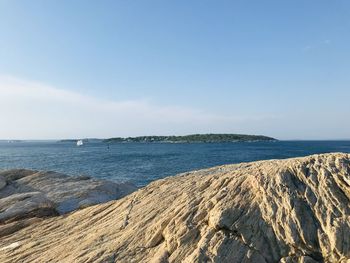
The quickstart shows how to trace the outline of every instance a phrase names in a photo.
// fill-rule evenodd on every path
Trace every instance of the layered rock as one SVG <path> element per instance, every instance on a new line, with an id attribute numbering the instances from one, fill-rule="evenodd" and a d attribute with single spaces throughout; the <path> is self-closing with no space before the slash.
<path id="1" fill-rule="evenodd" d="M 284 160 L 274 160 L 223 166 L 184 174 L 157 181 L 119 200 L 83 209 L 67 215 L 46 219 L 5 237 L 0 240 L 0 262 L 247 262 L 345 262 L 350 259 L 350 155 L 341 153 L 320 155 Z"/>
<path id="2" fill-rule="evenodd" d="M 130 184 L 126 183 L 119 184 L 102 180 L 98 180 L 85 177 L 73 177 L 59 173 L 53 172 L 40 172 L 28 170 L 9 170 L 0 172 L 0 237 L 8 234 L 30 224 L 35 221 L 34 218 L 43 218 L 67 213 L 77 209 L 121 198 L 135 190 L 136 188 Z"/>

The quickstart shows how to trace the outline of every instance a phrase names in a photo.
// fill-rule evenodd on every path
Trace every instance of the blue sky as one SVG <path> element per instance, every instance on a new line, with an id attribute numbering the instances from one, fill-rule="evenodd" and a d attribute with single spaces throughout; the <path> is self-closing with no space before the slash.
<path id="1" fill-rule="evenodd" d="M 55 138 L 129 136 L 157 134 L 182 134 L 202 132 L 215 132 L 264 134 L 283 139 L 333 139 L 350 138 L 350 124 L 347 120 L 350 110 L 348 101 L 350 97 L 350 1 L 305 0 L 281 1 L 104 1 L 32 1 L 0 0 L 0 102 L 1 138 L 15 138 L 42 139 Z"/>

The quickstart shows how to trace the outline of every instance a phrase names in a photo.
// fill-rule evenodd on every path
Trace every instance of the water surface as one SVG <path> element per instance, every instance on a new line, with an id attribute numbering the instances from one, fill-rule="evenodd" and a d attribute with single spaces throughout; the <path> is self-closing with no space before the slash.
<path id="1" fill-rule="evenodd" d="M 139 186 L 145 185 L 154 180 L 186 171 L 210 167 L 218 165 L 260 160 L 269 159 L 295 157 L 318 153 L 335 152 L 345 152 L 350 153 L 350 141 L 288 141 L 266 142 L 236 143 L 213 143 L 207 144 L 203 143 L 183 144 L 159 143 L 117 143 L 108 145 L 101 142 L 93 142 L 85 144 L 81 147 L 77 147 L 75 143 L 67 142 L 41 141 L 39 142 L 16 142 L 12 143 L 0 142 L 0 169 L 23 168 L 42 170 L 53 170 L 72 175 L 86 175 L 116 181 L 130 181 Z"/>

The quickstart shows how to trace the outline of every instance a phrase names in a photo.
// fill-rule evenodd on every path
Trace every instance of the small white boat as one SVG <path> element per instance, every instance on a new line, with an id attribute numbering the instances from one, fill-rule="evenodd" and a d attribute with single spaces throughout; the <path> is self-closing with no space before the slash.
<path id="1" fill-rule="evenodd" d="M 78 140 L 77 142 L 77 146 L 82 146 L 83 144 L 83 140 Z"/>

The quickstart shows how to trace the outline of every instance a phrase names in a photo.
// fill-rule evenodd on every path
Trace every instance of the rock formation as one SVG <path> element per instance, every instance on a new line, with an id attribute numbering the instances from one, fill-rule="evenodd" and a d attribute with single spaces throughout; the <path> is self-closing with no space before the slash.
<path id="1" fill-rule="evenodd" d="M 45 219 L 0 239 L 0 262 L 348 262 L 350 256 L 350 154 L 338 154 L 311 155 L 304 158 L 265 161 L 222 166 L 183 174 L 156 181 L 145 187 L 119 200 L 82 209 L 67 215 Z"/>
<path id="2" fill-rule="evenodd" d="M 70 212 L 77 209 L 121 198 L 137 189 L 130 184 L 126 183 L 119 184 L 102 180 L 98 180 L 85 177 L 73 177 L 54 172 L 41 172 L 19 169 L 0 172 L 0 237 L 9 234 L 34 222 L 41 218 L 53 216 Z"/>

